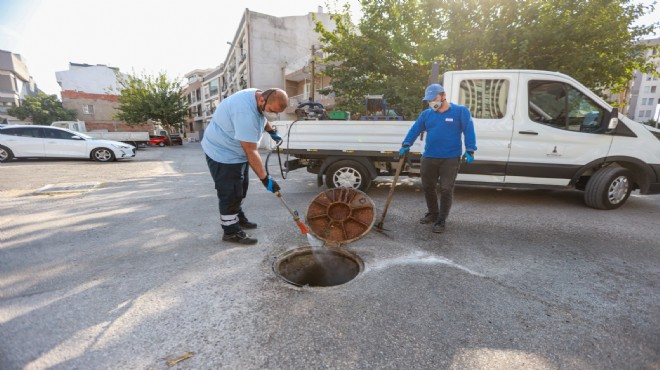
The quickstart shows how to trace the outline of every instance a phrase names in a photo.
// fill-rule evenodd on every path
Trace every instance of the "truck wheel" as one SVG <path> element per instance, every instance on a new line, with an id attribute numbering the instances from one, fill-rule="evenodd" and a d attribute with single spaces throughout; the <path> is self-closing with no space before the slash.
<path id="1" fill-rule="evenodd" d="M 114 160 L 115 158 L 114 154 L 110 149 L 104 148 L 97 148 L 92 151 L 92 159 L 99 162 L 109 162 Z"/>
<path id="2" fill-rule="evenodd" d="M 618 208 L 626 202 L 632 190 L 631 174 L 629 170 L 619 167 L 604 167 L 599 170 L 591 177 L 586 185 L 584 200 L 587 206 L 597 209 L 609 210 Z"/>
<path id="3" fill-rule="evenodd" d="M 159 142 L 158 145 L 160 147 L 164 147 L 165 145 L 165 143 L 163 142 Z"/>
<path id="4" fill-rule="evenodd" d="M 330 165 L 325 173 L 326 179 L 326 183 L 329 188 L 336 188 L 340 187 L 353 188 L 363 191 L 366 191 L 371 182 L 368 170 L 360 163 L 350 160 L 340 160 Z"/>
<path id="5" fill-rule="evenodd" d="M 8 148 L 0 145 L 0 162 L 7 162 L 9 161 L 14 157 L 12 151 Z"/>

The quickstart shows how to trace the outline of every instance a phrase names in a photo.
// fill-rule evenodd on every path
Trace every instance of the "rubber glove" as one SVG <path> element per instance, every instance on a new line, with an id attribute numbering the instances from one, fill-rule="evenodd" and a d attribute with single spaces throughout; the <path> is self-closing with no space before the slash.
<path id="1" fill-rule="evenodd" d="M 262 184 L 266 187 L 267 190 L 273 193 L 275 193 L 279 191 L 280 190 L 280 186 L 269 176 L 268 176 L 263 179 L 261 179 Z"/>
<path id="2" fill-rule="evenodd" d="M 272 129 L 272 130 L 267 131 L 271 137 L 276 143 L 276 145 L 280 145 L 283 141 L 283 138 L 277 134 L 277 130 L 276 129 Z"/>
<path id="3" fill-rule="evenodd" d="M 404 154 L 410 150 L 410 145 L 408 144 L 403 144 L 400 150 L 399 151 L 399 156 L 403 156 Z"/>
<path id="4" fill-rule="evenodd" d="M 466 151 L 463 156 L 463 161 L 467 163 L 468 164 L 472 163 L 474 160 L 474 152 L 470 151 Z"/>

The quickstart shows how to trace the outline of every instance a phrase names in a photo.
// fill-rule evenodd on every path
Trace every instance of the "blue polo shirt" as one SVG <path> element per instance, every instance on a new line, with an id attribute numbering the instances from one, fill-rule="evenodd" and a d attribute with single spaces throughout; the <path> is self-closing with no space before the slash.
<path id="1" fill-rule="evenodd" d="M 444 113 L 436 112 L 429 108 L 423 111 L 409 131 L 402 144 L 412 145 L 418 137 L 423 131 L 427 132 L 423 156 L 430 158 L 456 158 L 462 156 L 462 143 L 461 134 L 465 138 L 465 151 L 477 151 L 476 140 L 473 121 L 469 111 L 465 106 L 450 103 L 450 108 Z"/>
<path id="2" fill-rule="evenodd" d="M 240 143 L 244 142 L 257 143 L 261 140 L 266 122 L 265 117 L 258 111 L 255 96 L 257 89 L 249 88 L 238 92 L 223 100 L 212 116 L 210 123 L 204 132 L 201 145 L 205 153 L 212 159 L 217 162 L 228 164 L 242 163 L 247 162 L 247 156 Z"/>

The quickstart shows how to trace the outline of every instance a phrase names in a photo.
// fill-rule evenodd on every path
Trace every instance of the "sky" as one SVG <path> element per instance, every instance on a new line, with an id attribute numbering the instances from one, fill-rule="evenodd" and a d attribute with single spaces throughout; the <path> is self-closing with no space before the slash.
<path id="1" fill-rule="evenodd" d="M 223 63 L 230 47 L 227 42 L 232 41 L 245 9 L 275 16 L 293 16 L 316 12 L 320 5 L 326 11 L 338 8 L 348 2 L 354 10 L 354 21 L 358 20 L 359 0 L 190 0 L 173 2 L 154 0 L 0 0 L 0 49 L 19 54 L 25 59 L 30 73 L 40 89 L 48 94 L 59 94 L 60 88 L 56 81 L 55 72 L 68 70 L 69 63 L 102 64 L 119 68 L 123 73 L 154 74 L 165 72 L 172 78 L 183 80 L 185 74 L 195 69 L 213 68 Z M 656 5 L 655 12 L 642 18 L 638 24 L 649 24 L 660 20 L 660 5 Z M 637 0 L 648 4 L 654 0 Z"/>
<path id="2" fill-rule="evenodd" d="M 48 94 L 60 94 L 60 88 L 56 81 L 55 72 L 68 70 L 69 63 L 102 64 L 119 68 L 123 73 L 154 74 L 165 72 L 172 78 L 183 80 L 186 73 L 196 69 L 214 68 L 224 62 L 230 47 L 227 43 L 233 40 L 245 9 L 275 16 L 298 16 L 317 11 L 320 5 L 326 13 L 329 5 L 333 10 L 347 1 L 353 8 L 359 9 L 358 0 L 333 0 L 326 6 L 326 0 L 189 0 L 183 1 L 135 0 L 0 0 L 0 49 L 20 54 L 26 62 L 29 71 L 40 89 Z"/>

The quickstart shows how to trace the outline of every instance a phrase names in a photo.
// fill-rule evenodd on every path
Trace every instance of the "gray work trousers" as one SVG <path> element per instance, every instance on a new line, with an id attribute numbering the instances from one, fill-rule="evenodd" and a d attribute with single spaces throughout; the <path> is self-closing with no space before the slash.
<path id="1" fill-rule="evenodd" d="M 423 157 L 421 161 L 421 179 L 427 205 L 428 213 L 434 214 L 438 215 L 438 221 L 447 219 L 452 205 L 454 188 L 455 182 L 460 165 L 460 157 L 456 158 L 431 158 Z M 438 206 L 437 185 L 439 177 L 440 179 L 440 207 Z"/>

